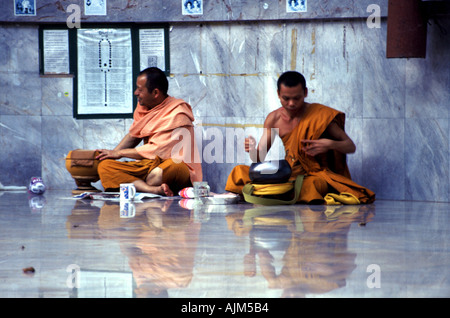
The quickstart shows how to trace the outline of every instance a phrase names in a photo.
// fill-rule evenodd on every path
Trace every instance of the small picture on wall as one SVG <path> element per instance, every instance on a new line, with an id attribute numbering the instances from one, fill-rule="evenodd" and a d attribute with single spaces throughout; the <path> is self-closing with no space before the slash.
<path id="1" fill-rule="evenodd" d="M 85 15 L 99 15 L 99 16 L 108 14 L 107 13 L 107 0 L 84 0 L 84 5 Z"/>
<path id="2" fill-rule="evenodd" d="M 307 0 L 286 0 L 286 11 L 289 12 L 306 12 L 307 10 Z"/>
<path id="3" fill-rule="evenodd" d="M 15 16 L 35 16 L 36 14 L 36 0 L 13 0 L 14 4 L 14 12 Z"/>
<path id="4" fill-rule="evenodd" d="M 182 4 L 182 14 L 185 15 L 202 15 L 203 13 L 203 0 L 181 0 Z"/>

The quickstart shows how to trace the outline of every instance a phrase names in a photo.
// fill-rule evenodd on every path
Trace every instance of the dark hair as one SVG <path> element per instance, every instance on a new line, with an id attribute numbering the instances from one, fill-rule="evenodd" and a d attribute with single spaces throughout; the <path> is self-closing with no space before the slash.
<path id="1" fill-rule="evenodd" d="M 287 71 L 280 76 L 277 82 L 277 89 L 280 90 L 280 88 L 281 84 L 282 84 L 288 87 L 294 87 L 298 85 L 299 84 L 301 84 L 304 90 L 306 90 L 306 81 L 304 77 L 301 73 L 294 71 Z"/>
<path id="2" fill-rule="evenodd" d="M 149 92 L 151 92 L 156 88 L 160 90 L 164 95 L 167 95 L 168 89 L 168 81 L 166 76 L 164 72 L 163 71 L 156 67 L 150 67 L 143 70 L 139 73 L 139 76 L 144 75 L 146 76 L 146 86 Z"/>

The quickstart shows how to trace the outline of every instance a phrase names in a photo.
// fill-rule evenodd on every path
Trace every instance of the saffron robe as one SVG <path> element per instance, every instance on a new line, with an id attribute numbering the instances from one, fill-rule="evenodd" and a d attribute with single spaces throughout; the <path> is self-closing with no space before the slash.
<path id="1" fill-rule="evenodd" d="M 202 170 L 195 138 L 193 124 L 194 118 L 191 106 L 182 100 L 169 96 L 161 104 L 149 109 L 138 104 L 133 115 L 134 120 L 129 130 L 129 134 L 133 137 L 143 139 L 144 144 L 136 148 L 137 152 L 146 159 L 127 162 L 112 160 L 105 160 L 100 162 L 98 171 L 103 185 L 106 189 L 113 189 L 119 187 L 120 183 L 132 182 L 138 179 L 144 179 L 155 168 L 160 166 L 163 170 L 163 183 L 178 183 L 182 179 L 179 174 L 187 175 L 191 183 L 202 180 Z M 172 176 L 179 180 L 166 180 Z M 182 168 L 187 165 L 187 169 Z"/>
<path id="2" fill-rule="evenodd" d="M 375 194 L 370 190 L 352 181 L 346 161 L 346 155 L 336 151 L 330 151 L 324 154 L 313 157 L 307 155 L 301 150 L 302 146 L 301 140 L 316 140 L 322 138 L 327 138 L 326 134 L 326 130 L 330 123 L 334 121 L 343 129 L 345 128 L 345 114 L 329 107 L 317 103 L 309 105 L 299 123 L 292 131 L 281 138 L 286 151 L 285 158 L 291 166 L 292 170 L 291 180 L 294 180 L 299 174 L 305 175 L 298 202 L 311 203 L 323 203 L 325 195 L 330 192 L 335 193 L 340 193 L 345 192 L 350 193 L 357 197 L 361 203 L 372 203 L 375 199 Z M 228 178 L 225 190 L 241 194 L 244 185 L 251 182 L 249 175 L 249 166 L 241 165 L 237 165 L 231 172 Z"/>

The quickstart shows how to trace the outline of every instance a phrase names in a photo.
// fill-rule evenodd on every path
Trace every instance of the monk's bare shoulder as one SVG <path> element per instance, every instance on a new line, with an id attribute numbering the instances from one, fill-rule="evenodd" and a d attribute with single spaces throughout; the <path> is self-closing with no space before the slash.
<path id="1" fill-rule="evenodd" d="M 265 128 L 278 128 L 280 120 L 282 116 L 282 107 L 279 108 L 269 113 L 265 120 L 264 124 Z"/>

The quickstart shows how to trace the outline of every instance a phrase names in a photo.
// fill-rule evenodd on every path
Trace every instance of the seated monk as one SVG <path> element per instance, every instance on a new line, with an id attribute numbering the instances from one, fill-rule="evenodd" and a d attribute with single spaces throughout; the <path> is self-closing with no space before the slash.
<path id="1" fill-rule="evenodd" d="M 320 104 L 304 102 L 308 92 L 305 79 L 301 73 L 290 71 L 281 75 L 277 83 L 277 92 L 282 106 L 269 114 L 265 120 L 263 134 L 256 148 L 256 140 L 251 136 L 245 139 L 245 151 L 249 153 L 253 162 L 263 161 L 272 144 L 274 134 L 278 134 L 285 147 L 285 158 L 291 166 L 292 170 L 291 180 L 295 180 L 298 175 L 305 175 L 298 202 L 310 204 L 318 204 L 325 203 L 324 197 L 329 193 L 349 193 L 355 196 L 361 203 L 372 203 L 375 199 L 375 195 L 372 191 L 352 182 L 346 161 L 346 154 L 355 152 L 356 148 L 354 143 L 345 132 L 345 114 L 329 107 Z M 249 166 L 239 165 L 234 167 L 228 178 L 225 190 L 241 194 L 244 185 L 251 182 L 249 175 Z"/>
<path id="2" fill-rule="evenodd" d="M 183 188 L 191 186 L 193 182 L 202 180 L 202 173 L 201 164 L 195 162 L 194 158 L 199 155 L 195 140 L 193 124 L 194 118 L 191 107 L 183 100 L 172 97 L 167 94 L 168 88 L 168 81 L 164 73 L 159 69 L 154 67 L 143 70 L 139 75 L 136 82 L 137 87 L 134 93 L 137 97 L 138 104 L 134 112 L 134 120 L 128 132 L 118 145 L 112 150 L 104 149 L 96 149 L 100 153 L 96 158 L 100 160 L 98 171 L 102 184 L 106 191 L 118 191 L 121 183 L 133 183 L 138 192 L 143 192 L 171 196 Z M 126 162 L 115 160 L 126 157 L 134 160 Z M 183 143 L 181 154 L 173 149 L 178 149 L 180 143 Z M 142 140 L 144 145 L 137 147 Z M 180 134 L 185 138 L 178 140 Z"/>

